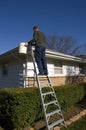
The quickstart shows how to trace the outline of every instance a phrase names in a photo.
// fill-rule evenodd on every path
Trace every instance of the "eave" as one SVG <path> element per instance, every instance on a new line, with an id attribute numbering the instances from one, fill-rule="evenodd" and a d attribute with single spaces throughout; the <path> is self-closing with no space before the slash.
<path id="1" fill-rule="evenodd" d="M 46 57 L 56 59 L 68 61 L 70 61 L 82 63 L 86 63 L 86 59 L 81 58 L 69 55 L 57 52 L 50 50 L 47 49 L 46 52 Z M 1 55 L 0 56 L 0 63 L 3 62 L 11 60 L 13 60 L 14 57 L 14 60 L 16 56 L 17 57 L 21 59 L 22 59 L 26 57 L 26 55 L 19 54 L 19 48 L 17 47 Z M 30 47 L 29 50 L 29 55 L 31 55 L 30 51 Z M 34 48 L 33 49 L 34 51 Z"/>

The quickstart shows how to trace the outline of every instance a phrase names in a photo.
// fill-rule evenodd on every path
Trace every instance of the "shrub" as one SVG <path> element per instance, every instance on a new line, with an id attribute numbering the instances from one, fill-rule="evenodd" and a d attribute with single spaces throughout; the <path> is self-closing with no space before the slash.
<path id="1" fill-rule="evenodd" d="M 43 115 L 41 101 L 39 92 L 38 88 L 25 88 L 27 89 L 21 88 L 13 89 L 1 89 L 0 92 L 0 126 L 1 126 L 7 130 L 12 130 L 16 128 L 18 130 L 20 130 L 25 127 L 30 125 L 35 121 L 40 119 L 43 118 Z M 64 111 L 68 109 L 68 108 L 82 100 L 86 94 L 86 83 L 81 84 L 67 85 L 65 86 L 55 87 L 55 91 L 62 109 Z M 44 88 L 44 91 L 47 91 L 48 89 L 49 88 Z"/>
<path id="2" fill-rule="evenodd" d="M 30 89 L 11 89 L 1 90 L 0 93 L 0 125 L 4 127 L 7 130 L 11 130 L 15 128 L 19 129 L 24 127 L 33 122 L 38 114 L 39 110 L 38 112 L 40 105 L 40 101 L 38 89 L 32 88 Z"/>
<path id="3" fill-rule="evenodd" d="M 68 85 L 57 88 L 55 88 L 55 91 L 57 96 L 62 109 L 65 110 L 66 110 L 73 105 L 79 102 L 85 97 L 86 93 L 86 83 L 82 83 L 84 84 L 76 84 Z"/>

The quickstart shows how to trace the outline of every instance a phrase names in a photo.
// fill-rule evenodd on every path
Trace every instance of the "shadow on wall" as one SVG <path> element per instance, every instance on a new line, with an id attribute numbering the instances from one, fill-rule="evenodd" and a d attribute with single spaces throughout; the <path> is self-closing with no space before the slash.
<path id="1" fill-rule="evenodd" d="M 78 83 L 83 83 L 84 81 L 84 77 L 82 76 L 67 76 L 65 82 L 65 84 L 69 84 Z"/>

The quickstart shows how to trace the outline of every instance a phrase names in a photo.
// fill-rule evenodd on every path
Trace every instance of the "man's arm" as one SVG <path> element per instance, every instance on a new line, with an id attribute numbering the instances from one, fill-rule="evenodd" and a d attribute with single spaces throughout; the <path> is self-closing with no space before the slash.
<path id="1" fill-rule="evenodd" d="M 36 31 L 33 35 L 32 41 L 31 39 L 28 43 L 30 44 L 37 41 L 37 33 Z"/>
<path id="2" fill-rule="evenodd" d="M 36 41 L 35 40 L 33 37 L 32 40 L 28 41 L 28 44 L 31 44 Z"/>
<path id="3" fill-rule="evenodd" d="M 32 43 L 37 41 L 37 34 L 36 31 L 33 35 L 33 36 L 32 40 L 28 41 L 25 45 L 26 46 L 31 45 L 29 44 L 33 44 Z"/>

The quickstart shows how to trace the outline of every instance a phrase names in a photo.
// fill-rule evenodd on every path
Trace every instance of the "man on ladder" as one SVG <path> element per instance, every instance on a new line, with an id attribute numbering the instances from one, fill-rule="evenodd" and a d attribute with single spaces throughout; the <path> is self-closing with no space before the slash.
<path id="1" fill-rule="evenodd" d="M 48 74 L 46 61 L 45 54 L 46 46 L 45 48 L 46 44 L 46 38 L 43 32 L 40 32 L 37 26 L 34 26 L 33 29 L 34 33 L 33 35 L 33 39 L 27 43 L 26 44 L 25 46 L 28 46 L 30 44 L 32 45 L 34 41 L 35 43 L 35 59 L 34 57 L 34 53 L 32 47 L 31 49 L 31 53 L 33 61 L 35 74 L 38 88 L 39 88 L 40 94 L 41 99 L 44 113 L 46 122 L 47 130 L 52 130 L 50 129 L 54 130 L 54 127 L 58 125 L 61 125 L 66 127 L 65 121 L 60 107 L 58 100 L 51 82 L 49 77 Z M 44 79 L 44 84 L 42 79 L 42 82 L 39 77 L 41 75 L 45 75 L 47 82 L 46 84 Z M 45 92 L 43 92 L 43 87 L 48 87 L 49 89 L 49 91 Z M 54 115 L 58 116 L 57 117 L 57 119 L 53 121 L 51 121 L 51 120 Z M 35 62 L 36 60 L 39 71 L 39 74 L 37 74 L 37 71 Z M 46 101 L 47 97 L 49 100 L 48 99 L 46 103 Z M 54 109 L 49 109 L 52 108 Z"/>
<path id="2" fill-rule="evenodd" d="M 27 43 L 26 44 L 27 47 L 30 43 L 32 45 L 35 41 L 35 59 L 38 67 L 39 73 L 38 75 L 48 75 L 47 65 L 46 60 L 45 54 L 46 48 L 46 38 L 44 33 L 40 31 L 39 30 L 38 26 L 34 26 L 33 28 L 33 32 L 34 31 L 32 40 Z"/>

